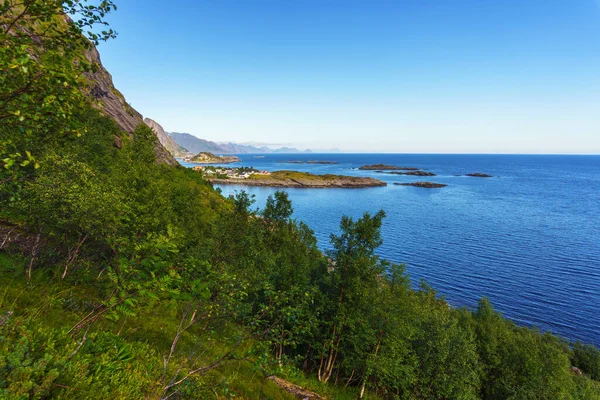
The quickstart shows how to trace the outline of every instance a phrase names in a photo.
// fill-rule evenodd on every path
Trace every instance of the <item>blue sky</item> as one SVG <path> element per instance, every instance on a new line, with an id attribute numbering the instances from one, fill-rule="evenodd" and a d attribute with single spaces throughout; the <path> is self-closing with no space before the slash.
<path id="1" fill-rule="evenodd" d="M 281 144 L 315 148 L 339 147 L 344 151 L 446 153 L 600 153 L 600 0 L 397 0 L 393 1 L 311 0 L 224 0 L 198 1 L 116 0 L 119 9 L 107 18 L 120 37 L 99 47 L 104 64 L 112 74 L 117 87 L 138 111 L 162 124 L 167 131 L 187 132 L 209 140 Z"/>

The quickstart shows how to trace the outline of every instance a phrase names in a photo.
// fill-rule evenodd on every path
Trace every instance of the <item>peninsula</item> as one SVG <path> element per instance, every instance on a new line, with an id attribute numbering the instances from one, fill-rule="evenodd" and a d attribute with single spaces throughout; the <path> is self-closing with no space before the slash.
<path id="1" fill-rule="evenodd" d="M 262 186 L 292 188 L 361 188 L 387 186 L 385 182 L 373 178 L 365 177 L 355 177 L 329 174 L 321 175 L 317 175 L 304 172 L 285 170 L 271 172 L 265 171 L 260 171 L 245 167 L 239 168 L 228 168 L 202 167 L 198 166 L 193 169 L 202 172 L 211 183 L 222 184 L 238 184 L 250 186 Z"/>
<path id="2" fill-rule="evenodd" d="M 236 156 L 226 156 L 228 155 L 219 156 L 209 152 L 201 152 L 196 155 L 192 157 L 186 158 L 183 160 L 191 162 L 205 164 L 222 164 L 239 162 L 242 160 Z"/>

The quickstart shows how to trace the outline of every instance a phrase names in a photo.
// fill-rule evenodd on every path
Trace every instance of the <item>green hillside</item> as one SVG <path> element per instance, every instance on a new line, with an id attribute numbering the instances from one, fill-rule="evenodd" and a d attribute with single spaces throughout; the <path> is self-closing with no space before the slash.
<path id="1" fill-rule="evenodd" d="M 385 212 L 341 220 L 339 234 L 331 236 L 332 250 L 323 255 L 309 226 L 293 219 L 293 206 L 284 192 L 276 192 L 261 211 L 254 208 L 252 198 L 243 191 L 227 200 L 195 171 L 159 162 L 158 140 L 150 128 L 142 123 L 131 133 L 125 131 L 87 96 L 89 81 L 80 75 L 90 66 L 80 61 L 89 44 L 80 37 L 86 23 L 67 23 L 61 13 L 66 6 L 94 26 L 112 9 L 112 2 L 102 2 L 98 8 L 77 2 L 48 2 L 37 0 L 0 6 L 0 229 L 0 399 L 186 399 L 213 398 L 292 399 L 291 382 L 315 393 L 313 399 L 600 399 L 600 351 L 590 345 L 571 344 L 556 337 L 516 325 L 502 318 L 484 298 L 476 310 L 453 309 L 424 282 L 414 291 L 402 266 L 383 261 L 374 253 L 381 244 L 380 229 Z M 48 35 L 42 44 L 34 33 L 40 28 Z"/>

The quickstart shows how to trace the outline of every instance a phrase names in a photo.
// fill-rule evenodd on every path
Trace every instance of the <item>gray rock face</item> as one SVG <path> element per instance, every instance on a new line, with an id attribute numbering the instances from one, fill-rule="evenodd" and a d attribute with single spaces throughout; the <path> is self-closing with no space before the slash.
<path id="1" fill-rule="evenodd" d="M 88 61 L 92 62 L 98 66 L 97 70 L 86 74 L 86 78 L 90 81 L 89 89 L 89 93 L 103 113 L 112 118 L 119 126 L 122 130 L 131 134 L 139 124 L 143 123 L 143 118 L 141 114 L 128 104 L 122 93 L 117 90 L 114 86 L 111 74 L 105 69 L 101 62 L 97 49 L 93 47 L 85 55 Z M 165 149 L 160 137 L 155 149 L 157 157 L 157 162 L 165 164 L 174 165 L 178 164 L 169 151 Z M 121 144 L 120 138 L 115 138 L 115 145 L 120 148 Z"/>
<path id="2" fill-rule="evenodd" d="M 126 102 L 125 98 L 114 86 L 111 74 L 105 69 L 101 62 L 99 53 L 96 48 L 92 48 L 86 53 L 86 57 L 90 62 L 95 63 L 98 67 L 97 71 L 85 75 L 90 81 L 90 94 L 94 99 L 98 101 L 103 112 L 109 116 L 125 131 L 131 133 L 139 124 L 143 122 L 141 114 L 134 109 Z"/>

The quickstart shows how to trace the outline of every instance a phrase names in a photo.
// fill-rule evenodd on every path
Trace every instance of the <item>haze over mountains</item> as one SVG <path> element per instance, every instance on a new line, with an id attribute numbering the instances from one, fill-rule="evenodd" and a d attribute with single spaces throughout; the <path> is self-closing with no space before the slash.
<path id="1" fill-rule="evenodd" d="M 314 151 L 309 149 L 301 150 L 291 147 L 282 147 L 274 149 L 266 146 L 256 146 L 231 143 L 219 143 L 202 139 L 188 133 L 171 132 L 167 134 L 180 146 L 192 153 L 207 152 L 215 153 L 236 154 L 284 153 L 300 153 L 304 152 L 309 153 Z M 339 152 L 339 149 L 330 149 L 326 152 Z"/>

